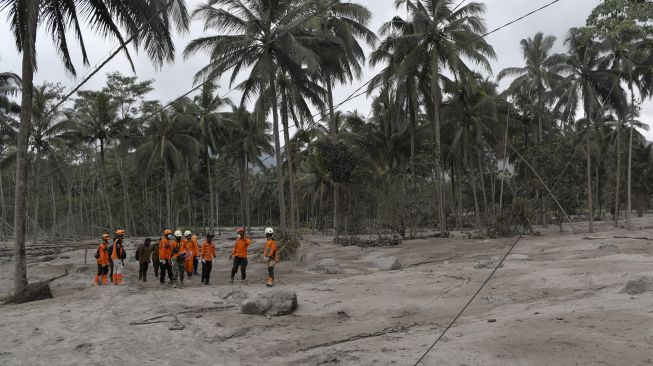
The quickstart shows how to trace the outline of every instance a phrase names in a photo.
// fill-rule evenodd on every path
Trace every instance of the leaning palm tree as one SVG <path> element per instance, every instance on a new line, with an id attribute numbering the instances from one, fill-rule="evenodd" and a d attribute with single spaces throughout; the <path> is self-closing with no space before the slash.
<path id="1" fill-rule="evenodd" d="M 277 92 L 277 72 L 285 72 L 298 78 L 305 73 L 314 74 L 320 69 L 320 59 L 317 52 L 325 43 L 333 44 L 335 41 L 310 29 L 311 22 L 318 11 L 312 6 L 315 1 L 263 0 L 211 0 L 194 11 L 193 16 L 204 20 L 205 30 L 214 29 L 218 34 L 198 38 L 190 42 L 183 53 L 187 57 L 201 51 L 205 51 L 210 54 L 210 62 L 196 74 L 195 81 L 215 80 L 231 69 L 231 84 L 244 69 L 250 69 L 249 75 L 245 82 L 239 85 L 243 92 L 241 106 L 256 93 L 262 93 L 267 89 Z M 278 98 L 270 98 L 269 106 L 272 114 L 281 228 L 286 230 L 286 212 L 279 127 Z"/>
<path id="2" fill-rule="evenodd" d="M 76 70 L 71 57 L 69 36 L 72 32 L 78 41 L 84 64 L 89 64 L 81 24 L 85 20 L 89 28 L 105 37 L 116 39 L 122 46 L 128 56 L 125 37 L 120 29 L 126 29 L 126 34 L 137 48 L 143 47 L 151 59 L 157 64 L 173 60 L 175 52 L 172 36 L 171 27 L 176 24 L 179 31 L 187 29 L 189 22 L 184 0 L 116 1 L 98 1 L 84 0 L 63 2 L 36 0 L 32 1 L 12 0 L 0 0 L 0 12 L 7 12 L 13 38 L 18 49 L 22 54 L 22 93 L 19 135 L 17 140 L 16 181 L 14 200 L 15 275 L 14 280 L 16 293 L 21 292 L 27 285 L 25 245 L 27 157 L 28 141 L 32 117 L 33 79 L 37 65 L 35 41 L 38 29 L 45 29 L 50 35 L 67 71 L 75 76 Z"/>
<path id="3" fill-rule="evenodd" d="M 564 65 L 561 71 L 568 75 L 557 84 L 552 91 L 552 95 L 558 98 L 556 109 L 560 111 L 563 121 L 572 122 L 575 118 L 578 108 L 582 108 L 587 120 L 586 135 L 587 175 L 588 213 L 589 231 L 593 232 L 593 210 L 591 182 L 591 158 L 592 132 L 594 128 L 595 116 L 602 115 L 606 107 L 618 111 L 624 111 L 625 95 L 623 90 L 619 84 L 620 76 L 618 72 L 600 67 L 605 64 L 604 45 L 592 39 L 591 35 L 584 29 L 572 28 L 565 43 L 568 45 L 568 52 L 563 59 Z"/>
<path id="4" fill-rule="evenodd" d="M 446 231 L 444 188 L 444 172 L 442 165 L 440 107 L 442 100 L 441 83 L 446 82 L 445 72 L 449 71 L 460 80 L 462 75 L 473 73 L 465 62 L 468 60 L 486 70 L 491 71 L 488 58 L 495 58 L 495 51 L 480 35 L 486 31 L 485 22 L 481 17 L 485 11 L 485 4 L 471 2 L 461 6 L 456 5 L 457 1 L 449 0 L 395 0 L 396 8 L 405 5 L 409 13 L 412 32 L 407 35 L 399 36 L 397 42 L 415 42 L 415 46 L 398 69 L 399 74 L 420 68 L 424 70 L 423 75 L 428 77 L 421 83 L 426 86 L 420 88 L 431 103 L 426 110 L 433 121 L 435 143 L 438 209 L 438 223 L 442 232 Z M 407 21 L 396 16 L 393 22 L 398 23 Z"/>
<path id="5" fill-rule="evenodd" d="M 188 114 L 182 112 L 184 106 L 179 103 L 174 103 L 172 112 L 160 108 L 154 117 L 150 120 L 145 132 L 142 143 L 135 152 L 135 157 L 140 168 L 148 171 L 157 163 L 162 163 L 164 170 L 166 205 L 166 227 L 172 227 L 172 177 L 184 167 L 186 159 L 196 158 L 199 154 L 199 143 L 195 137 L 195 120 Z"/>

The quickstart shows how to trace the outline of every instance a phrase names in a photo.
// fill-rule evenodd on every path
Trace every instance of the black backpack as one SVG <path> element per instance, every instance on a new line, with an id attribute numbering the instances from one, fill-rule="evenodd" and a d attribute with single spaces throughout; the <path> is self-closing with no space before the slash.
<path id="1" fill-rule="evenodd" d="M 94 256 L 96 258 L 94 259 L 99 259 L 100 255 L 99 249 L 97 249 Z"/>

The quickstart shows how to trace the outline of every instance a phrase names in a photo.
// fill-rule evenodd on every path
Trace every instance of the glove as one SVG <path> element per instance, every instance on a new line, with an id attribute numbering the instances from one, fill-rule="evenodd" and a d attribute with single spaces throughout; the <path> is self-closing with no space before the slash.
<path id="1" fill-rule="evenodd" d="M 201 260 L 201 263 L 206 263 L 206 261 L 203 257 Z"/>
<path id="2" fill-rule="evenodd" d="M 264 256 L 264 260 L 266 260 L 266 261 L 270 259 L 268 258 L 270 257 Z"/>

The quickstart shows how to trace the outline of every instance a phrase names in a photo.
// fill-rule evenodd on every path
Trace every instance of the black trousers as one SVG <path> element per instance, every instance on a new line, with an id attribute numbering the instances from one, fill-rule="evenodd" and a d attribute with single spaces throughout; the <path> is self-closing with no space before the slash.
<path id="1" fill-rule="evenodd" d="M 160 262 L 158 261 L 153 261 L 153 266 L 155 277 L 158 277 L 159 275 Z"/>
<path id="2" fill-rule="evenodd" d="M 113 274 L 114 266 L 112 261 L 110 261 L 109 264 L 110 274 L 110 278 L 109 276 L 111 283 L 113 280 Z"/>
<path id="3" fill-rule="evenodd" d="M 197 256 L 195 256 L 193 260 L 193 272 L 194 274 L 198 274 L 198 265 L 199 261 Z"/>
<path id="4" fill-rule="evenodd" d="M 140 263 L 139 268 L 139 280 L 141 279 L 145 282 L 146 280 L 147 272 L 149 265 L 149 263 Z"/>
<path id="5" fill-rule="evenodd" d="M 109 270 L 109 265 L 105 266 L 98 264 L 98 270 L 97 274 L 98 276 L 107 275 Z"/>
<path id="6" fill-rule="evenodd" d="M 173 280 L 173 276 L 171 263 L 169 261 L 166 265 L 166 262 L 161 260 L 160 265 L 160 282 L 163 283 L 165 282 L 165 277 L 166 271 L 170 282 L 174 281 Z"/>
<path id="7" fill-rule="evenodd" d="M 202 263 L 202 269 L 201 278 L 202 282 L 204 282 L 208 283 L 209 281 L 210 275 L 212 268 L 212 261 L 207 261 Z"/>
<path id="8" fill-rule="evenodd" d="M 246 278 L 246 267 L 248 263 L 248 262 L 247 258 L 235 257 L 233 259 L 233 265 L 231 273 L 231 277 L 232 281 L 238 271 L 239 266 L 240 267 L 241 273 L 241 277 L 244 281 Z"/>

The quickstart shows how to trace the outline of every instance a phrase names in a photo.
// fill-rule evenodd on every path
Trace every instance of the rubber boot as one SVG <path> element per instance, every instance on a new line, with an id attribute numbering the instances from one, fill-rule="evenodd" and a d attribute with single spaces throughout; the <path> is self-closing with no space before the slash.
<path id="1" fill-rule="evenodd" d="M 147 273 L 145 271 L 143 274 L 143 282 L 147 282 L 146 275 L 147 277 Z"/>
<path id="2" fill-rule="evenodd" d="M 95 276 L 93 283 L 93 284 L 97 286 L 98 285 L 100 285 L 99 281 L 98 283 L 99 277 L 100 276 L 96 275 Z"/>
<path id="3" fill-rule="evenodd" d="M 118 285 L 117 278 L 118 275 L 116 274 L 114 274 L 111 276 L 112 282 L 114 285 Z"/>
<path id="4" fill-rule="evenodd" d="M 266 286 L 269 287 L 273 287 L 274 285 L 274 281 L 273 277 L 269 276 L 268 277 L 266 282 Z"/>
<path id="5" fill-rule="evenodd" d="M 108 282 L 107 275 L 102 275 L 102 281 L 103 285 L 108 285 Z"/>
<path id="6" fill-rule="evenodd" d="M 124 283 L 123 275 L 121 274 L 117 275 L 119 276 L 118 279 L 120 285 L 126 285 L 125 281 Z"/>

